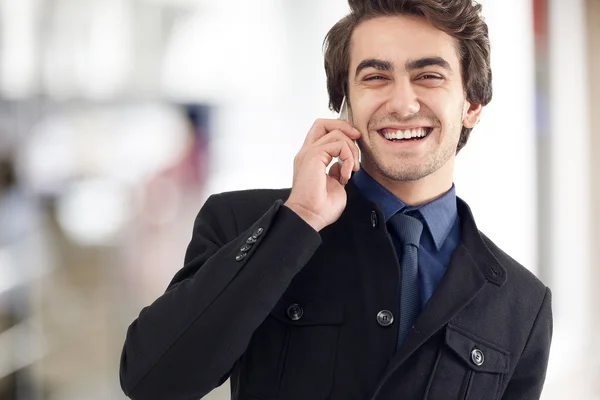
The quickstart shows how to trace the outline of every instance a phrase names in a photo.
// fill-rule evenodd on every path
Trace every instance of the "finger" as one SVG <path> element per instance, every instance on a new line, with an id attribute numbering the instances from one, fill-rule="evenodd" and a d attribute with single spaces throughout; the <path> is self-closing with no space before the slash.
<path id="1" fill-rule="evenodd" d="M 344 185 L 349 181 L 354 164 L 354 156 L 350 148 L 354 144 L 349 144 L 344 141 L 339 141 L 324 146 L 324 147 L 333 146 L 332 149 L 334 153 L 329 152 L 329 156 L 335 154 L 334 157 L 338 157 L 341 163 L 342 163 L 340 171 L 340 182 Z"/>
<path id="2" fill-rule="evenodd" d="M 352 152 L 354 157 L 354 161 L 353 170 L 358 171 L 360 167 L 359 158 L 359 150 L 355 142 L 351 139 L 344 133 L 338 130 L 335 130 L 330 132 L 321 138 L 312 145 L 315 146 L 320 146 L 327 143 L 331 143 L 337 141 L 343 141 L 347 143 Z"/>
<path id="3" fill-rule="evenodd" d="M 358 139 L 360 136 L 360 132 L 354 128 L 353 128 L 351 124 L 345 121 L 340 120 L 328 119 L 317 119 L 309 131 L 305 140 L 305 144 L 309 143 L 311 144 L 315 142 L 328 133 L 335 130 L 340 130 L 352 139 Z"/>
<path id="4" fill-rule="evenodd" d="M 349 181 L 351 177 L 352 171 L 355 165 L 352 158 L 342 162 L 341 169 L 341 174 L 343 181 L 344 179 L 344 184 L 348 182 Z"/>
<path id="5" fill-rule="evenodd" d="M 349 146 L 346 142 L 342 141 L 335 141 L 337 142 L 330 143 L 317 147 L 315 147 L 313 151 L 316 151 L 316 154 L 327 167 L 331 162 L 334 157 L 338 157 L 342 162 L 348 164 L 347 168 L 351 170 L 354 163 L 353 154 Z M 346 173 L 346 177 L 343 173 L 341 178 L 349 178 L 349 174 Z M 344 168 L 342 165 L 342 172 L 344 172 Z"/>
<path id="6" fill-rule="evenodd" d="M 337 162 L 335 162 L 330 168 L 329 172 L 329 176 L 335 179 L 339 182 L 341 183 L 341 165 Z"/>
<path id="7" fill-rule="evenodd" d="M 312 146 L 321 146 L 325 144 L 332 143 L 338 141 L 344 141 L 351 145 L 354 141 L 350 138 L 343 132 L 339 130 L 333 130 L 322 137 L 312 144 Z"/>
<path id="8" fill-rule="evenodd" d="M 357 154 L 352 150 L 357 148 L 353 142 L 349 144 L 345 141 L 345 145 L 342 149 L 340 153 L 339 158 L 342 163 L 341 168 L 341 175 L 344 185 L 349 181 L 351 177 L 352 171 L 355 167 L 357 162 Z"/>

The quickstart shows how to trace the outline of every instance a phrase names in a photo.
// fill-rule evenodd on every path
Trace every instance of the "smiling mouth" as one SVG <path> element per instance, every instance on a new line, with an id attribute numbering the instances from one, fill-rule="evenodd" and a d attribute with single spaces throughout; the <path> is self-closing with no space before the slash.
<path id="1" fill-rule="evenodd" d="M 387 128 L 383 129 L 377 131 L 381 136 L 388 140 L 394 142 L 407 141 L 414 141 L 421 140 L 425 138 L 432 132 L 433 128 L 430 127 L 426 128 L 419 128 L 403 130 L 392 130 Z"/>

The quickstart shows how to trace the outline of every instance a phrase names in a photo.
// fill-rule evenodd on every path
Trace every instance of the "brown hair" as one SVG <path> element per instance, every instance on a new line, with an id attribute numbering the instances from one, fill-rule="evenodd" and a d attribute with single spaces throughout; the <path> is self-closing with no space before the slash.
<path id="1" fill-rule="evenodd" d="M 490 46 L 487 26 L 481 15 L 481 5 L 469 0 L 348 0 L 351 12 L 334 25 L 327 34 L 324 41 L 324 62 L 327 79 L 327 88 L 329 96 L 329 108 L 338 113 L 342 100 L 347 91 L 350 43 L 353 31 L 361 22 L 376 17 L 402 15 L 414 15 L 423 17 L 434 26 L 457 40 L 464 88 L 467 100 L 473 104 L 487 105 L 492 99 L 492 74 L 490 64 Z M 457 148 L 457 154 L 467 142 L 471 129 L 463 127 Z"/>

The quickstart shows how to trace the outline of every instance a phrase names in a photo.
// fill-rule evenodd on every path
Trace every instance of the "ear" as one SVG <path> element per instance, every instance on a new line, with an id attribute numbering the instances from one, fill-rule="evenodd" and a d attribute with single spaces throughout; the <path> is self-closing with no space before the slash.
<path id="1" fill-rule="evenodd" d="M 480 120 L 483 107 L 481 104 L 472 104 L 466 100 L 465 107 L 466 107 L 463 118 L 462 122 L 464 127 L 469 128 L 474 128 Z"/>

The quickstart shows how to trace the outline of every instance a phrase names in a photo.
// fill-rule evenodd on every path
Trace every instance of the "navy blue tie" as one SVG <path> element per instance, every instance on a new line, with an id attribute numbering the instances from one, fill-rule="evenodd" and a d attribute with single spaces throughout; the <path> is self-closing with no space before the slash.
<path id="1" fill-rule="evenodd" d="M 418 279 L 418 252 L 421 234 L 423 229 L 423 224 L 419 219 L 402 213 L 397 213 L 388 222 L 390 228 L 395 234 L 401 245 L 401 250 L 399 254 L 401 273 L 400 302 L 400 326 L 398 340 L 398 348 L 400 346 L 419 315 L 421 307 L 419 286 Z"/>

